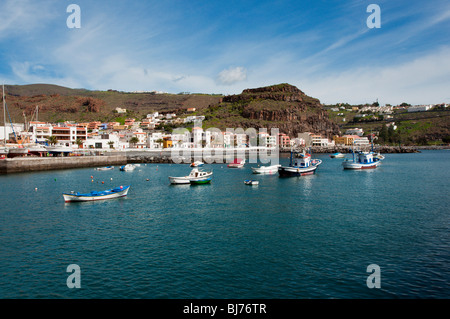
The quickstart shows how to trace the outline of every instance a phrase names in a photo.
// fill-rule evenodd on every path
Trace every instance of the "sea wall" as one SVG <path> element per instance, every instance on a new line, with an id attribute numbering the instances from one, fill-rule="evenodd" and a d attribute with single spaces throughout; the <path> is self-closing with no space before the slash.
<path id="1" fill-rule="evenodd" d="M 416 153 L 420 152 L 416 146 L 375 146 L 374 150 L 381 153 Z M 348 146 L 338 145 L 340 146 L 320 147 L 316 146 L 311 148 L 312 153 L 334 153 L 338 152 L 343 153 L 351 153 L 352 146 Z M 367 146 L 359 147 L 360 146 L 353 148 L 356 150 L 367 151 L 371 151 L 371 146 Z M 280 152 L 290 152 L 290 149 L 284 149 Z"/>
<path id="2" fill-rule="evenodd" d="M 29 157 L 5 159 L 0 160 L 0 174 L 4 174 L 24 172 L 50 170 L 77 168 L 90 167 L 97 167 L 113 165 L 122 165 L 127 163 L 127 157 L 124 155 L 111 155 L 107 156 L 87 156 L 53 157 Z"/>

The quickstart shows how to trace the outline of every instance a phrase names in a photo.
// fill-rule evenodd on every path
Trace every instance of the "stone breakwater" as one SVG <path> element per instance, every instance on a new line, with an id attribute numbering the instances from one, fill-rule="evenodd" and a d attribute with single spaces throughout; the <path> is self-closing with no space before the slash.
<path id="1" fill-rule="evenodd" d="M 416 153 L 420 152 L 416 146 L 374 146 L 374 150 L 381 153 Z M 312 147 L 312 153 L 334 153 L 338 152 L 343 153 L 351 153 L 352 146 L 335 146 L 331 147 Z M 370 145 L 365 147 L 355 147 L 355 150 L 368 151 L 372 150 Z M 289 152 L 289 150 L 283 150 L 283 152 Z"/>
<path id="2" fill-rule="evenodd" d="M 109 155 L 107 156 L 85 156 L 63 157 L 29 157 L 5 159 L 0 160 L 0 174 L 4 174 L 24 172 L 39 171 L 48 170 L 67 169 L 91 167 L 97 167 L 113 165 L 122 165 L 127 163 L 127 157 L 124 155 Z"/>

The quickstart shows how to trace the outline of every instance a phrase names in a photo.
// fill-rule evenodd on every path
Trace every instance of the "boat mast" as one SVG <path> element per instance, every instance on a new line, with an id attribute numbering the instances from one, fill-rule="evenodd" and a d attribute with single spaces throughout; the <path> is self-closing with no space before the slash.
<path id="1" fill-rule="evenodd" d="M 4 145 L 6 149 L 6 112 L 5 101 L 4 84 L 3 85 L 2 93 L 3 107 L 4 123 Z"/>

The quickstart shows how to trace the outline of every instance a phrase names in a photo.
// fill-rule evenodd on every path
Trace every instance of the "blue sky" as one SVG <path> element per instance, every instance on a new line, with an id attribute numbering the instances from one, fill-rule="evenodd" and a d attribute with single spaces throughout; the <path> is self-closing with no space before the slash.
<path id="1" fill-rule="evenodd" d="M 151 91 L 236 94 L 245 89 L 281 83 L 289 83 L 325 103 L 370 103 L 378 99 L 380 103 L 398 104 L 404 102 L 413 104 L 450 102 L 450 2 L 446 0 L 400 0 L 380 1 L 376 0 L 318 1 L 303 0 L 285 1 L 228 1 L 164 0 L 157 1 L 71 0 L 0 0 L 0 80 L 6 84 L 50 83 L 75 88 L 98 90 L 114 89 L 122 91 Z M 70 14 L 65 10 L 72 2 L 81 8 L 81 28 L 68 29 L 66 21 Z M 381 10 L 381 28 L 368 28 L 366 21 L 371 13 L 366 11 L 369 4 L 378 4 Z"/>

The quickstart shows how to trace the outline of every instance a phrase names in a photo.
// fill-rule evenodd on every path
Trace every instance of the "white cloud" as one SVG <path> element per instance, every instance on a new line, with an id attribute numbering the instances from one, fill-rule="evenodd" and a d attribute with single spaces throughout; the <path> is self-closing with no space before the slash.
<path id="1" fill-rule="evenodd" d="M 217 79 L 218 84 L 225 85 L 230 85 L 234 84 L 238 82 L 245 81 L 247 78 L 247 70 L 243 67 L 235 67 L 233 68 L 231 67 L 222 71 L 218 74 Z"/>
<path id="2" fill-rule="evenodd" d="M 324 103 L 348 102 L 357 104 L 362 103 L 371 103 L 378 99 L 380 103 L 399 104 L 403 102 L 414 104 L 420 104 L 448 102 L 448 89 L 450 85 L 450 47 L 446 47 L 435 52 L 398 65 L 390 65 L 372 68 L 367 67 L 350 69 L 346 72 L 338 73 L 333 72 L 326 77 L 317 77 L 302 80 L 303 88 L 306 94 L 319 98 Z"/>

